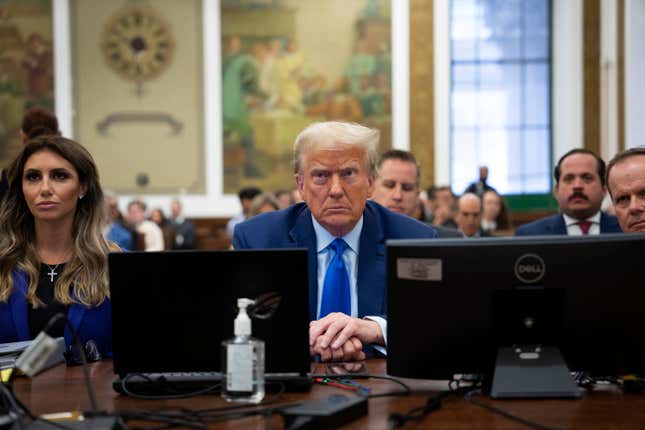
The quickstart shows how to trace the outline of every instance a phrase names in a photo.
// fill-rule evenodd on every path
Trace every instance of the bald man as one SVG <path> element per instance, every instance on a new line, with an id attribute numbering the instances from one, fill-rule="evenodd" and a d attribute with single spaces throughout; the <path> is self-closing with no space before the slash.
<path id="1" fill-rule="evenodd" d="M 626 233 L 645 232 L 645 146 L 628 149 L 618 154 L 609 162 L 607 169 L 607 184 L 621 229 Z"/>
<path id="2" fill-rule="evenodd" d="M 465 193 L 459 198 L 457 214 L 455 220 L 461 233 L 467 238 L 472 237 L 483 237 L 490 235 L 482 230 L 481 229 L 481 221 L 482 203 L 480 198 L 475 193 Z"/>

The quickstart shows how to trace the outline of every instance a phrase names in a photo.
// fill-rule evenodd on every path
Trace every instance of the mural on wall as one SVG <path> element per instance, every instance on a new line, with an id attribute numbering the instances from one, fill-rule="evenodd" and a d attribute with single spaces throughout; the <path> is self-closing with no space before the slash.
<path id="1" fill-rule="evenodd" d="M 380 152 L 391 147 L 391 87 L 390 0 L 266 0 L 223 0 L 221 4 L 222 44 L 222 89 L 224 193 L 236 193 L 242 186 L 254 185 L 269 190 L 293 187 L 292 152 L 295 136 L 307 125 L 315 121 L 332 120 L 355 121 L 381 130 Z"/>
<path id="2" fill-rule="evenodd" d="M 23 114 L 28 109 L 34 106 L 41 106 L 53 111 L 54 107 L 53 85 L 52 10 L 51 0 L 0 0 L 0 167 L 6 166 L 21 148 L 19 131 Z"/>

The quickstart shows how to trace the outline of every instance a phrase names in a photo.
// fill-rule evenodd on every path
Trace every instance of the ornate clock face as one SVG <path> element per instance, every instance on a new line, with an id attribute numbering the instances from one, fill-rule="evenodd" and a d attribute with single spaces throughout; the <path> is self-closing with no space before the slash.
<path id="1" fill-rule="evenodd" d="M 150 7 L 132 6 L 126 6 L 115 13 L 109 20 L 104 31 L 101 44 L 101 48 L 108 64 L 122 78 L 140 83 L 156 77 L 166 69 L 170 63 L 175 45 L 169 25 Z"/>

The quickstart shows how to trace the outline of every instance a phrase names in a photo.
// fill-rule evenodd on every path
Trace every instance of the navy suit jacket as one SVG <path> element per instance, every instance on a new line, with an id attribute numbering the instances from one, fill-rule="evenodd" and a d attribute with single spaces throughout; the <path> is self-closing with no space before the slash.
<path id="1" fill-rule="evenodd" d="M 420 238 L 433 238 L 437 235 L 434 229 L 412 218 L 392 212 L 375 202 L 367 201 L 363 216 L 363 221 L 358 256 L 357 294 L 358 298 L 358 318 L 370 315 L 386 317 L 386 280 L 385 241 L 389 239 Z M 309 312 L 311 321 L 316 319 L 317 301 L 317 261 L 316 236 L 313 226 L 311 212 L 305 203 L 300 203 L 283 210 L 271 212 L 254 217 L 235 226 L 233 245 L 235 249 L 279 248 L 308 248 L 309 280 Z"/>
<path id="2" fill-rule="evenodd" d="M 515 233 L 516 236 L 542 235 L 567 235 L 567 228 L 563 216 L 559 214 L 543 218 L 535 221 L 518 227 Z M 606 214 L 601 211 L 600 226 L 600 233 L 621 233 L 622 231 L 615 216 Z"/>
<path id="3" fill-rule="evenodd" d="M 67 317 L 83 344 L 91 339 L 95 341 L 103 357 L 112 357 L 112 339 L 111 308 L 110 301 L 106 298 L 98 307 L 89 308 L 81 304 L 73 304 L 69 306 Z M 28 317 L 28 304 L 26 300 L 26 295 L 28 287 L 28 278 L 25 272 L 15 271 L 13 275 L 14 287 L 7 302 L 0 302 L 0 343 L 9 342 L 30 340 L 30 331 Z M 66 346 L 70 346 L 73 340 L 71 332 L 66 325 L 64 333 Z"/>

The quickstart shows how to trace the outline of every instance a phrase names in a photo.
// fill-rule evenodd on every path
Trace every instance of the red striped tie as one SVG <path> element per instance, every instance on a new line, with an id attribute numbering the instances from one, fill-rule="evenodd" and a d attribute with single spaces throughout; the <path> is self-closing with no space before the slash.
<path id="1" fill-rule="evenodd" d="M 579 221 L 578 224 L 583 234 L 584 235 L 588 235 L 589 233 L 590 228 L 592 224 L 592 222 L 588 220 L 581 220 L 583 221 Z"/>

